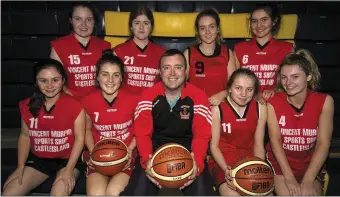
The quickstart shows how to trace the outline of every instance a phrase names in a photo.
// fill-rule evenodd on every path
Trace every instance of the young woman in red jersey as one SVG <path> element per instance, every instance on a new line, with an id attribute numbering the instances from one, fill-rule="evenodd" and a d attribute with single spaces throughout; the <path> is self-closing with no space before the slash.
<path id="1" fill-rule="evenodd" d="M 98 89 L 91 93 L 82 100 L 83 105 L 86 112 L 86 136 L 85 143 L 88 150 L 83 155 L 83 160 L 88 164 L 86 185 L 87 191 L 87 195 L 118 196 L 124 190 L 128 183 L 132 172 L 134 168 L 134 162 L 136 155 L 136 144 L 132 125 L 134 117 L 135 108 L 137 103 L 136 97 L 131 93 L 121 88 L 124 77 L 124 64 L 119 57 L 113 55 L 110 49 L 96 64 L 97 85 Z M 123 170 L 114 176 L 110 177 L 101 174 L 95 171 L 92 166 L 89 153 L 91 153 L 96 143 L 104 138 L 116 138 L 121 140 L 128 146 L 129 162 Z"/>
<path id="2" fill-rule="evenodd" d="M 159 76 L 159 70 L 158 66 L 159 60 L 161 56 L 166 50 L 162 47 L 154 43 L 149 39 L 151 35 L 152 31 L 154 27 L 154 18 L 152 12 L 147 7 L 141 7 L 136 10 L 131 12 L 129 18 L 129 24 L 130 38 L 124 43 L 119 45 L 114 48 L 114 54 L 121 58 L 124 62 L 125 66 L 125 71 L 124 86 L 130 90 L 134 93 L 140 95 L 142 91 L 153 86 L 155 83 L 160 81 Z"/>
<path id="3" fill-rule="evenodd" d="M 274 180 L 276 195 L 301 195 L 305 196 L 314 195 L 322 196 L 322 189 L 325 172 L 324 163 L 328 155 L 333 128 L 334 102 L 332 96 L 325 94 L 316 92 L 320 79 L 320 75 L 318 68 L 311 55 L 308 51 L 302 49 L 294 53 L 287 56 L 280 65 L 278 69 L 278 88 L 284 91 L 274 95 L 268 102 L 268 122 L 269 134 L 271 143 L 266 146 L 266 150 L 268 151 L 267 158 L 273 168 L 275 175 Z"/>
<path id="4" fill-rule="evenodd" d="M 235 62 L 233 52 L 224 45 L 220 27 L 220 19 L 218 13 L 212 9 L 207 9 L 198 14 L 195 21 L 195 27 L 197 44 L 190 47 L 184 52 L 188 66 L 189 82 L 192 84 L 205 91 L 209 98 L 210 105 L 219 105 L 227 95 L 226 86 L 228 79 L 235 69 Z"/>
<path id="5" fill-rule="evenodd" d="M 18 164 L 17 168 L 8 178 L 4 185 L 3 191 L 2 195 L 9 195 L 22 196 L 38 186 L 50 177 L 56 174 L 56 178 L 51 189 L 51 195 L 69 195 L 75 186 L 75 182 L 83 165 L 79 158 L 84 145 L 85 127 L 85 114 L 79 101 L 63 92 L 63 87 L 67 82 L 66 74 L 61 63 L 52 59 L 38 62 L 34 67 L 36 84 L 33 96 L 20 102 L 19 104 L 21 115 L 21 132 L 18 142 Z"/>
<path id="6" fill-rule="evenodd" d="M 94 8 L 88 3 L 81 2 L 77 2 L 73 4 L 69 19 L 72 26 L 73 30 L 69 35 L 65 36 L 51 42 L 52 47 L 50 57 L 59 61 L 63 64 L 67 73 L 69 79 L 69 83 L 67 87 L 65 85 L 65 92 L 78 98 L 81 98 L 87 95 L 95 89 L 95 64 L 102 55 L 102 51 L 111 48 L 111 44 L 93 35 L 94 30 L 97 19 Z"/>
<path id="7" fill-rule="evenodd" d="M 237 43 L 234 48 L 234 53 L 237 67 L 247 68 L 255 72 L 260 81 L 261 89 L 258 98 L 261 102 L 263 102 L 274 95 L 275 91 L 276 78 L 275 73 L 279 64 L 281 63 L 285 56 L 293 50 L 293 44 L 283 41 L 276 40 L 273 36 L 276 35 L 279 30 L 281 21 L 281 17 L 277 8 L 269 4 L 260 4 L 250 14 L 249 26 L 251 34 L 253 35 L 253 40 Z"/>
<path id="8" fill-rule="evenodd" d="M 259 103 L 253 99 L 257 94 L 260 88 L 259 81 L 254 73 L 247 69 L 240 68 L 233 72 L 228 82 L 227 87 L 229 93 L 225 101 L 218 106 L 212 106 L 212 139 L 210 144 L 210 148 L 213 158 L 209 162 L 209 166 L 214 181 L 221 195 L 226 196 L 235 196 L 239 195 L 236 190 L 229 173 L 232 165 L 240 158 L 254 155 L 263 159 L 265 158 L 265 152 L 263 143 L 265 127 L 267 116 L 266 106 Z"/>

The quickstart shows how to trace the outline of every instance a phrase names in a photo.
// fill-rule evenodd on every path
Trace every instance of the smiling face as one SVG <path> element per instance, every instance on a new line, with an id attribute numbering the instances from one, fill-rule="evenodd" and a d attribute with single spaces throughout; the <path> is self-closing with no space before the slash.
<path id="1" fill-rule="evenodd" d="M 267 12 L 262 9 L 261 9 L 254 11 L 251 17 L 250 26 L 251 24 L 251 30 L 254 36 L 255 36 L 258 38 L 262 38 L 268 36 L 272 37 L 272 32 L 271 34 L 272 29 L 275 24 L 273 20 L 269 15 Z"/>
<path id="2" fill-rule="evenodd" d="M 185 61 L 182 56 L 178 55 L 174 55 L 172 56 L 167 56 L 163 57 L 160 63 L 160 68 L 161 72 L 160 73 L 162 81 L 166 89 L 170 90 L 171 91 L 177 90 L 184 86 L 185 81 L 186 77 L 185 66 Z"/>
<path id="3" fill-rule="evenodd" d="M 152 29 L 151 21 L 150 21 L 146 15 L 138 15 L 132 22 L 132 26 L 130 27 L 134 37 L 135 38 L 139 40 L 144 40 L 148 39 L 151 33 Z"/>
<path id="4" fill-rule="evenodd" d="M 48 98 L 53 98 L 57 96 L 62 90 L 64 82 L 64 81 L 61 74 L 53 67 L 48 67 L 43 69 L 37 74 L 36 79 L 36 81 L 37 85 L 42 93 Z"/>
<path id="5" fill-rule="evenodd" d="M 255 84 L 254 80 L 250 77 L 246 75 L 240 75 L 235 78 L 235 79 L 229 90 L 230 97 L 232 102 L 237 105 L 242 106 L 246 106 L 251 100 L 254 96 L 255 90 Z"/>
<path id="6" fill-rule="evenodd" d="M 104 96 L 107 100 L 111 99 L 108 97 L 115 97 L 121 85 L 123 80 L 120 68 L 117 64 L 113 64 L 109 62 L 108 63 L 104 63 L 101 67 L 99 71 L 99 74 L 97 78 L 99 85 L 102 90 Z"/>
<path id="7" fill-rule="evenodd" d="M 72 16 L 71 23 L 73 27 L 73 29 L 76 35 L 80 37 L 85 38 L 90 37 L 93 32 L 95 23 L 93 14 L 89 8 L 80 6 L 75 8 L 72 14 Z"/>
<path id="8" fill-rule="evenodd" d="M 217 26 L 216 21 L 213 17 L 209 16 L 204 16 L 200 18 L 198 26 L 198 33 L 200 38 L 203 43 L 210 44 L 214 42 L 216 40 L 219 29 Z"/>
<path id="9" fill-rule="evenodd" d="M 307 87 L 308 81 L 310 81 L 312 77 L 309 75 L 308 77 L 306 74 L 300 67 L 299 65 L 295 64 L 293 65 L 286 65 L 281 68 L 280 75 L 280 81 L 282 86 L 286 92 L 288 96 L 294 96 L 305 91 L 307 91 Z"/>

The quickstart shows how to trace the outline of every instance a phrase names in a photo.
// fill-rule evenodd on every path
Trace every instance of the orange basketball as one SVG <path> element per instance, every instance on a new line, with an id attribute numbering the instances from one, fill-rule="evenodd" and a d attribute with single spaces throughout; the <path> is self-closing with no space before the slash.
<path id="1" fill-rule="evenodd" d="M 186 148 L 181 145 L 174 143 L 169 143 L 160 147 L 155 151 L 153 156 L 151 160 L 152 166 L 151 171 L 154 175 L 156 180 L 159 182 L 162 187 L 169 188 L 179 188 L 183 186 L 188 181 L 188 177 L 192 174 L 193 170 L 193 161 L 192 157 L 190 153 Z"/>
<path id="2" fill-rule="evenodd" d="M 128 156 L 127 147 L 123 141 L 114 138 L 110 138 L 108 139 L 104 139 L 96 143 L 93 149 L 91 156 L 91 161 L 95 170 L 101 174 L 108 176 L 112 176 L 117 174 L 119 172 L 124 168 L 128 161 Z"/>
<path id="3" fill-rule="evenodd" d="M 274 188 L 274 184 L 273 173 L 272 168 L 264 161 L 262 159 L 255 156 L 249 156 L 243 158 L 235 163 L 232 168 L 231 175 L 233 178 L 233 183 L 237 189 L 238 193 L 241 195 L 267 195 L 272 192 Z"/>

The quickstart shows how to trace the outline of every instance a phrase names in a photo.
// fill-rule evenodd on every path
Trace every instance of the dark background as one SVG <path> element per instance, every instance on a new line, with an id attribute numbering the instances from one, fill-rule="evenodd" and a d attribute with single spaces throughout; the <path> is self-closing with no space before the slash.
<path id="1" fill-rule="evenodd" d="M 16 145 L 17 137 L 20 131 L 20 113 L 18 107 L 19 101 L 32 95 L 34 80 L 32 76 L 32 66 L 35 61 L 49 57 L 50 51 L 50 41 L 70 33 L 68 18 L 71 7 L 71 2 L 18 1 L 14 2 L 1 1 L 1 99 L 1 103 L 2 169 L 2 184 L 9 173 L 16 168 Z M 320 91 L 332 95 L 335 101 L 334 130 L 333 134 L 331 152 L 328 162 L 328 171 L 330 175 L 330 183 L 327 195 L 340 195 L 340 189 L 335 188 L 336 182 L 340 182 L 340 173 L 336 166 L 339 164 L 340 150 L 340 79 L 340 2 L 286 2 L 277 2 L 281 8 L 281 14 L 298 14 L 298 23 L 294 41 L 297 48 L 305 48 L 311 51 L 315 58 L 322 76 L 321 87 Z M 92 3 L 98 12 L 100 20 L 97 26 L 95 34 L 100 37 L 105 37 L 104 16 L 104 10 L 129 12 L 136 9 L 138 5 L 145 5 L 153 11 L 162 12 L 198 12 L 205 8 L 214 7 L 221 13 L 249 13 L 255 6 L 256 2 L 218 1 L 220 2 L 202 1 L 197 2 L 191 1 L 175 1 L 171 2 L 155 1 L 110 1 L 103 2 L 97 1 Z M 194 42 L 194 38 L 165 38 L 160 37 L 153 40 L 167 48 L 177 48 L 183 51 L 188 45 Z M 244 38 L 230 40 L 226 39 L 228 45 L 232 47 L 233 43 L 244 40 Z M 83 188 L 78 187 L 77 193 L 84 193 Z M 47 188 L 35 192 L 48 192 Z"/>

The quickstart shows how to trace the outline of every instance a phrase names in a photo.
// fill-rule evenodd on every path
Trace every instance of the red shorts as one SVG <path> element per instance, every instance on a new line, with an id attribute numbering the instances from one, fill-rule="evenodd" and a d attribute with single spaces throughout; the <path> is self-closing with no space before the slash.
<path id="1" fill-rule="evenodd" d="M 125 169 L 125 170 L 120 171 L 126 174 L 130 177 L 135 167 L 135 165 L 134 165 L 137 155 L 137 149 L 135 149 L 132 153 L 132 159 L 130 165 L 130 167 Z M 83 152 L 82 157 L 82 161 L 87 165 L 90 160 L 90 155 L 89 150 L 88 152 L 87 150 Z M 95 170 L 88 167 L 87 166 L 86 173 L 86 177 L 87 177 L 93 173 L 96 172 Z"/>
<path id="2" fill-rule="evenodd" d="M 303 167 L 299 164 L 295 164 L 291 162 L 288 161 L 289 165 L 292 170 L 296 180 L 300 184 L 308 168 L 308 165 L 304 167 Z M 266 155 L 266 158 L 268 162 L 271 166 L 275 175 L 281 175 L 283 174 L 279 165 L 276 159 L 270 158 L 268 156 L 268 152 Z M 322 185 L 324 184 L 326 172 L 325 165 L 321 168 L 321 169 L 317 175 L 316 180 L 318 180 Z"/>
<path id="3" fill-rule="evenodd" d="M 208 167 L 211 177 L 212 175 L 212 181 L 213 179 L 215 186 L 216 184 L 216 188 L 219 188 L 225 181 L 226 183 L 225 177 L 225 173 L 214 160 L 210 156 L 208 163 Z"/>

